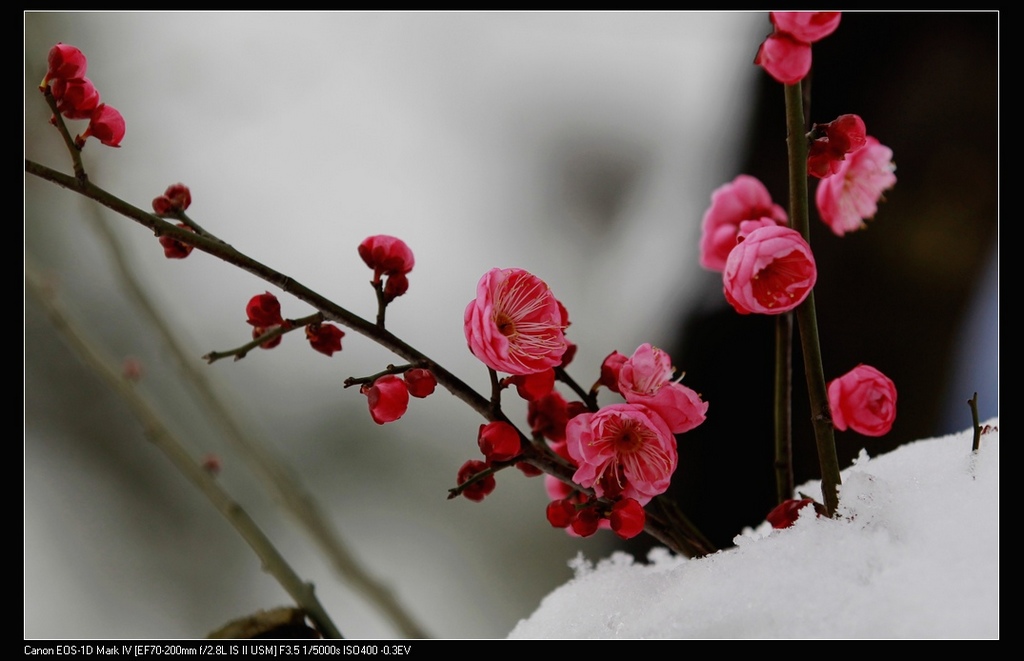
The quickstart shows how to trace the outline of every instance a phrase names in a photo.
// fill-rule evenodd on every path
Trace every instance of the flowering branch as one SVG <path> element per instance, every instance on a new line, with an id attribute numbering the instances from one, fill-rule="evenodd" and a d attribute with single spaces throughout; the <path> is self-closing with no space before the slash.
<path id="1" fill-rule="evenodd" d="M 299 319 L 290 319 L 253 339 L 253 340 L 237 348 L 220 352 L 214 351 L 206 354 L 202 357 L 209 365 L 221 359 L 233 356 L 236 361 L 244 359 L 250 350 L 269 343 L 285 334 L 310 324 L 322 323 L 324 316 L 320 313 L 315 313 Z"/>
<path id="2" fill-rule="evenodd" d="M 834 516 L 838 505 L 838 489 L 841 483 L 839 466 L 835 445 L 831 411 L 824 377 L 813 292 L 812 290 L 796 309 L 811 408 L 811 421 L 814 429 L 822 481 L 822 495 L 828 516 Z M 792 226 L 809 242 L 809 224 L 807 170 L 808 148 L 804 127 L 802 87 L 799 83 L 785 85 L 790 192 L 789 199 Z"/>

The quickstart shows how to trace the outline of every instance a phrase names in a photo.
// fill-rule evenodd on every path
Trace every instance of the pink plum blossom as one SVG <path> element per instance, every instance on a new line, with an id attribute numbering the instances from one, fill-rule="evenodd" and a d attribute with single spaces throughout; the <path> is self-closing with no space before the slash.
<path id="1" fill-rule="evenodd" d="M 631 357 L 622 363 L 618 377 L 618 390 L 628 402 L 643 405 L 655 412 L 664 420 L 673 434 L 685 433 L 703 423 L 708 406 L 695 391 L 674 380 L 674 369 L 668 354 L 646 342 L 640 346 Z"/>
<path id="2" fill-rule="evenodd" d="M 711 202 L 702 219 L 702 236 L 700 242 L 700 265 L 707 269 L 720 272 L 724 269 L 729 254 L 736 244 L 740 222 L 765 218 L 777 225 L 786 225 L 788 220 L 785 210 L 773 202 L 767 189 L 761 181 L 749 175 L 741 174 L 732 181 L 717 188 L 711 195 Z"/>
<path id="3" fill-rule="evenodd" d="M 730 254 L 723 275 L 724 291 L 727 301 L 740 313 L 780 314 L 793 309 L 803 302 L 816 282 L 816 265 L 810 248 L 799 232 L 790 228 L 775 226 L 757 227 L 742 239 Z"/>
<path id="4" fill-rule="evenodd" d="M 642 505 L 667 489 L 678 462 L 676 440 L 668 426 L 657 413 L 641 405 L 627 403 L 607 406 L 595 413 L 582 413 L 571 419 L 566 428 L 566 449 L 578 468 L 573 477 L 574 481 L 584 487 L 592 488 L 599 497 L 615 498 L 619 496 L 636 499 Z"/>
<path id="5" fill-rule="evenodd" d="M 884 192 L 896 184 L 895 165 L 892 160 L 893 154 L 891 149 L 883 145 L 875 138 L 868 136 L 863 147 L 849 155 L 839 166 L 835 174 L 820 180 L 814 197 L 820 218 L 838 236 L 867 227 L 865 220 L 873 218 L 877 211 L 877 205 Z"/>
<path id="6" fill-rule="evenodd" d="M 520 268 L 495 268 L 486 273 L 478 283 L 476 298 L 467 305 L 464 317 L 464 330 L 470 349 L 474 355 L 492 369 L 514 375 L 532 374 L 560 365 L 568 345 L 563 333 L 566 322 L 564 310 L 544 281 Z"/>
<path id="7" fill-rule="evenodd" d="M 835 427 L 840 430 L 852 429 L 861 434 L 874 437 L 881 436 L 889 432 L 895 420 L 897 395 L 894 383 L 876 368 L 861 364 L 846 374 L 830 382 L 827 389 L 829 402 Z"/>

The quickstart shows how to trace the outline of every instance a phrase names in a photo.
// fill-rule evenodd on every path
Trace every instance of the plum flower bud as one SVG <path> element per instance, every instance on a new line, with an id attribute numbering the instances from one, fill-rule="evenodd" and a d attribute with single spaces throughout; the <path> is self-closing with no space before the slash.
<path id="1" fill-rule="evenodd" d="M 81 50 L 68 44 L 58 43 L 48 53 L 48 70 L 39 89 L 44 90 L 51 81 L 57 79 L 71 79 L 84 78 L 87 70 L 87 60 Z"/>
<path id="2" fill-rule="evenodd" d="M 629 358 L 615 350 L 604 359 L 601 365 L 599 383 L 604 386 L 617 393 L 619 392 L 618 381 L 620 368 Z"/>
<path id="3" fill-rule="evenodd" d="M 57 103 L 57 111 L 69 119 L 89 119 L 100 103 L 100 96 L 93 84 L 88 78 L 77 78 L 69 79 L 60 78 L 52 80 L 51 90 Z"/>
<path id="4" fill-rule="evenodd" d="M 419 398 L 425 398 L 434 392 L 436 388 L 437 382 L 436 378 L 430 370 L 422 368 L 413 368 L 406 371 L 403 376 L 409 391 L 410 395 Z"/>
<path id="5" fill-rule="evenodd" d="M 496 482 L 493 474 L 490 474 L 478 479 L 468 486 L 461 492 L 463 496 L 470 500 L 477 502 L 481 501 L 495 489 Z M 460 468 L 457 475 L 457 485 L 461 485 L 467 482 L 474 476 L 487 469 L 488 465 L 484 462 L 477 460 L 469 460 L 463 464 Z"/>
<path id="6" fill-rule="evenodd" d="M 809 148 L 808 163 L 808 174 L 818 178 L 823 178 L 838 173 L 847 154 L 857 151 L 866 145 L 866 130 L 864 122 L 858 115 L 846 114 L 824 125 L 815 125 L 812 132 L 815 137 Z"/>
<path id="7" fill-rule="evenodd" d="M 867 136 L 863 147 L 838 164 L 836 173 L 819 181 L 815 196 L 816 205 L 821 219 L 838 236 L 868 227 L 865 221 L 874 217 L 877 211 L 877 206 L 885 191 L 896 184 L 895 165 L 892 160 L 893 154 L 891 149 L 879 143 L 877 139 Z"/>
<path id="8" fill-rule="evenodd" d="M 259 345 L 261 349 L 272 349 L 280 345 L 283 339 L 283 335 L 277 334 Z M 257 326 L 252 329 L 252 339 L 256 340 L 262 337 L 278 327 L 275 326 L 265 328 Z"/>
<path id="9" fill-rule="evenodd" d="M 478 445 L 481 451 L 487 459 L 488 463 L 507 461 L 519 455 L 521 448 L 521 443 L 518 431 L 509 423 L 502 421 L 495 421 L 481 425 L 478 434 Z"/>
<path id="10" fill-rule="evenodd" d="M 599 512 L 594 507 L 587 507 L 577 511 L 571 522 L 571 527 L 572 531 L 581 537 L 587 537 L 593 535 L 600 526 L 602 519 Z"/>
<path id="11" fill-rule="evenodd" d="M 397 420 L 402 417 L 408 408 L 409 398 L 408 388 L 403 380 L 392 374 L 388 374 L 379 378 L 369 387 L 363 386 L 362 391 L 367 397 L 371 416 L 376 423 L 380 425 Z"/>
<path id="12" fill-rule="evenodd" d="M 613 507 L 608 517 L 612 531 L 622 539 L 630 539 L 643 531 L 646 520 L 646 516 L 642 504 L 631 498 L 627 498 L 617 502 Z"/>
<path id="13" fill-rule="evenodd" d="M 753 230 L 731 251 L 723 273 L 724 291 L 727 301 L 740 313 L 779 314 L 794 309 L 806 299 L 816 282 L 816 265 L 810 248 L 799 232 L 790 228 L 775 226 L 764 226 Z"/>
<path id="14" fill-rule="evenodd" d="M 801 510 L 808 505 L 812 505 L 815 502 L 809 498 L 804 498 L 800 499 L 789 499 L 784 501 L 771 510 L 765 518 L 775 529 L 783 529 L 791 527 L 797 519 Z"/>
<path id="15" fill-rule="evenodd" d="M 334 353 L 341 350 L 341 341 L 345 334 L 341 329 L 334 325 L 327 323 L 321 323 L 319 324 L 308 324 L 305 328 L 306 336 L 310 344 L 313 349 L 330 357 Z"/>
<path id="16" fill-rule="evenodd" d="M 283 320 L 281 313 L 281 305 L 277 298 L 269 292 L 265 292 L 264 294 L 256 295 L 249 300 L 246 307 L 247 321 L 250 325 L 258 327 L 270 327 L 282 324 Z"/>
<path id="17" fill-rule="evenodd" d="M 553 527 L 560 528 L 568 528 L 575 517 L 576 513 L 576 509 L 574 504 L 569 498 L 550 501 L 546 509 L 546 518 Z"/>
<path id="18" fill-rule="evenodd" d="M 770 194 L 762 182 L 754 177 L 742 174 L 732 181 L 717 188 L 711 195 L 711 204 L 702 218 L 702 234 L 700 242 L 700 265 L 707 269 L 720 272 L 724 270 L 729 254 L 736 245 L 740 226 L 743 221 L 765 219 L 783 227 L 789 222 L 786 213 L 782 207 L 772 201 Z"/>
<path id="19" fill-rule="evenodd" d="M 554 389 L 555 379 L 555 374 L 554 369 L 549 369 L 533 374 L 512 376 L 507 380 L 515 386 L 518 394 L 523 400 L 533 401 L 548 394 Z"/>
<path id="20" fill-rule="evenodd" d="M 374 272 L 374 282 L 378 281 L 382 275 L 406 274 L 412 270 L 414 265 L 414 257 L 410 248 L 401 240 L 395 237 L 387 235 L 375 235 L 367 238 L 358 246 L 358 253 L 363 260 Z"/>
<path id="21" fill-rule="evenodd" d="M 770 12 L 770 19 L 777 31 L 789 34 L 795 39 L 808 43 L 813 43 L 827 37 L 837 29 L 841 19 L 841 12 L 817 12 L 795 11 L 793 12 Z"/>
<path id="22" fill-rule="evenodd" d="M 191 194 L 189 188 L 183 184 L 179 183 L 171 185 L 167 188 L 164 194 L 154 199 L 152 205 L 155 213 L 159 215 L 166 215 L 187 210 L 191 203 Z"/>
<path id="23" fill-rule="evenodd" d="M 492 370 L 516 375 L 532 374 L 560 365 L 568 345 L 563 334 L 565 321 L 561 306 L 544 281 L 524 270 L 516 268 L 501 269 L 495 268 L 484 275 L 478 283 L 476 299 L 470 302 L 465 310 L 464 321 L 465 334 L 472 353 Z"/>
<path id="24" fill-rule="evenodd" d="M 194 246 L 182 242 L 167 235 L 159 237 L 159 242 L 164 250 L 165 257 L 169 259 L 183 259 L 189 255 L 193 250 Z M 191 232 L 195 230 L 184 223 L 178 223 L 177 227 L 184 229 Z"/>
<path id="25" fill-rule="evenodd" d="M 882 436 L 890 431 L 896 416 L 896 402 L 897 394 L 894 382 L 874 367 L 861 364 L 846 374 L 830 382 L 827 389 L 829 402 L 835 427 L 840 430 L 852 429 L 861 434 L 874 437 Z"/>
<path id="26" fill-rule="evenodd" d="M 102 144 L 112 147 L 120 147 L 120 143 L 125 134 L 126 126 L 125 121 L 121 113 L 111 106 L 101 103 L 95 109 L 90 117 L 90 122 L 84 133 L 75 138 L 75 144 L 80 149 L 84 146 L 86 138 L 91 136 L 97 138 Z"/>
<path id="27" fill-rule="evenodd" d="M 759 65 L 779 83 L 790 85 L 799 83 L 810 71 L 812 59 L 810 44 L 799 40 L 788 34 L 780 32 L 776 32 L 765 39 L 759 48 L 754 60 L 754 64 Z"/>

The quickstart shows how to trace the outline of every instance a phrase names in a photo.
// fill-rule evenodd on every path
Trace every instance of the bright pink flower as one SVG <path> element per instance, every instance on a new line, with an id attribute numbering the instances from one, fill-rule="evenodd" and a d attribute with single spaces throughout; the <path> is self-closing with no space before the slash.
<path id="1" fill-rule="evenodd" d="M 811 44 L 801 41 L 786 33 L 777 31 L 765 39 L 759 48 L 754 60 L 754 64 L 761 66 L 778 82 L 788 85 L 799 83 L 810 71 L 812 59 L 811 52 Z"/>
<path id="2" fill-rule="evenodd" d="M 379 377 L 371 386 L 362 386 L 362 392 L 368 397 L 368 404 L 371 416 L 376 423 L 380 425 L 398 420 L 407 411 L 409 400 L 409 392 L 404 380 L 392 374 Z"/>
<path id="3" fill-rule="evenodd" d="M 463 496 L 470 500 L 478 502 L 481 501 L 495 489 L 496 482 L 493 474 L 489 474 L 477 480 L 467 487 L 461 492 Z M 462 465 L 459 470 L 457 476 L 457 484 L 461 485 L 469 481 L 469 479 L 487 469 L 488 465 L 484 462 L 477 460 L 469 460 Z"/>
<path id="4" fill-rule="evenodd" d="M 518 431 L 509 423 L 502 421 L 495 421 L 481 425 L 478 435 L 478 445 L 481 451 L 487 459 L 488 463 L 507 461 L 517 456 L 521 450 L 521 443 Z"/>
<path id="5" fill-rule="evenodd" d="M 167 188 L 164 194 L 154 199 L 152 205 L 155 213 L 159 215 L 163 215 L 186 211 L 191 203 L 191 194 L 189 188 L 183 184 L 179 183 L 171 185 Z"/>
<path id="6" fill-rule="evenodd" d="M 769 513 L 765 519 L 776 529 L 784 529 L 792 526 L 798 517 L 801 510 L 806 506 L 814 503 L 813 499 L 807 498 L 801 499 L 789 499 L 784 501 L 774 508 Z"/>
<path id="7" fill-rule="evenodd" d="M 675 437 L 660 416 L 643 406 L 628 403 L 606 406 L 596 413 L 583 413 L 571 419 L 566 428 L 566 449 L 578 468 L 573 477 L 576 483 L 593 489 L 598 496 L 634 498 L 643 505 L 667 489 L 678 462 L 678 457 Z"/>
<path id="8" fill-rule="evenodd" d="M 674 371 L 668 354 L 645 342 L 621 366 L 618 379 L 618 389 L 628 402 L 645 406 L 659 415 L 665 422 L 673 434 L 685 433 L 703 423 L 708 406 L 695 391 L 674 380 Z"/>
<path id="9" fill-rule="evenodd" d="M 121 113 L 111 106 L 101 103 L 93 110 L 88 127 L 83 133 L 76 137 L 75 144 L 81 149 L 84 145 L 86 139 L 91 136 L 97 138 L 102 144 L 113 147 L 120 147 L 120 143 L 124 136 L 126 127 L 125 121 Z"/>
<path id="10" fill-rule="evenodd" d="M 816 265 L 809 246 L 797 230 L 776 226 L 772 227 L 759 227 L 745 236 L 730 254 L 723 273 L 724 291 L 727 301 L 741 314 L 757 313 L 764 314 L 779 314 L 793 309 L 805 300 L 816 282 Z"/>
<path id="11" fill-rule="evenodd" d="M 515 385 L 518 395 L 522 398 L 528 401 L 533 401 L 548 394 L 553 390 L 555 382 L 555 374 L 553 368 L 532 374 L 524 375 L 516 375 L 509 378 L 509 382 Z"/>
<path id="12" fill-rule="evenodd" d="M 837 173 L 847 154 L 858 150 L 865 146 L 867 137 L 865 124 L 859 116 L 852 114 L 845 114 L 827 124 L 814 126 L 812 133 L 815 137 L 810 146 L 808 158 L 808 174 L 818 178 L 823 178 Z"/>
<path id="13" fill-rule="evenodd" d="M 815 198 L 820 218 L 839 236 L 867 227 L 865 220 L 873 218 L 877 211 L 877 205 L 884 192 L 896 184 L 895 165 L 892 161 L 892 150 L 878 142 L 875 138 L 867 136 L 865 146 L 849 155 L 847 159 L 841 162 L 835 174 L 820 181 L 817 188 Z"/>
<path id="14" fill-rule="evenodd" d="M 87 70 L 87 60 L 81 50 L 68 44 L 58 43 L 48 53 L 48 70 L 39 89 L 44 89 L 53 79 L 67 79 L 84 78 Z"/>
<path id="15" fill-rule="evenodd" d="M 366 238 L 358 247 L 358 253 L 363 260 L 374 272 L 374 282 L 378 281 L 382 275 L 408 274 L 414 267 L 414 257 L 410 248 L 400 239 L 387 235 L 376 235 Z"/>
<path id="16" fill-rule="evenodd" d="M 182 259 L 188 256 L 192 251 L 194 246 L 182 242 L 167 235 L 164 235 L 159 238 L 159 242 L 164 250 L 165 257 L 169 259 Z M 191 227 L 183 223 L 178 223 L 177 226 L 188 231 L 195 232 Z"/>
<path id="17" fill-rule="evenodd" d="M 702 235 L 700 243 L 700 265 L 707 269 L 720 272 L 724 269 L 729 254 L 736 245 L 740 222 L 767 218 L 779 225 L 787 225 L 788 219 L 783 207 L 773 203 L 767 188 L 755 177 L 741 174 L 732 181 L 717 188 L 711 195 L 711 204 L 702 218 Z"/>
<path id="18" fill-rule="evenodd" d="M 247 321 L 251 326 L 268 327 L 279 325 L 283 322 L 280 303 L 276 297 L 268 291 L 263 294 L 254 296 L 249 301 L 246 306 Z"/>
<path id="19" fill-rule="evenodd" d="M 313 349 L 328 356 L 342 349 L 341 341 L 345 334 L 341 329 L 334 325 L 327 323 L 321 323 L 319 324 L 308 324 L 305 329 L 306 336 L 310 344 Z"/>
<path id="20" fill-rule="evenodd" d="M 890 431 L 896 416 L 896 403 L 897 395 L 894 383 L 876 368 L 861 364 L 846 374 L 830 382 L 827 389 L 834 426 L 840 430 L 852 429 L 861 434 L 874 437 L 882 436 Z"/>
<path id="21" fill-rule="evenodd" d="M 770 19 L 777 31 L 787 33 L 795 39 L 808 43 L 813 43 L 828 36 L 836 30 L 840 22 L 842 12 L 804 12 L 770 12 Z"/>
<path id="22" fill-rule="evenodd" d="M 516 268 L 501 269 L 494 268 L 482 277 L 477 288 L 477 298 L 468 304 L 464 317 L 464 330 L 470 348 L 475 356 L 495 371 L 518 375 L 533 374 L 559 365 L 568 346 L 563 333 L 565 323 L 561 307 L 544 281 L 524 270 Z"/>
<path id="23" fill-rule="evenodd" d="M 437 382 L 436 378 L 430 370 L 422 368 L 413 368 L 406 371 L 403 377 L 406 382 L 410 395 L 419 398 L 425 398 L 434 392 L 436 388 Z"/>
<path id="24" fill-rule="evenodd" d="M 100 95 L 89 78 L 74 78 L 70 79 L 58 78 L 51 81 L 51 90 L 57 103 L 57 111 L 69 119 L 85 119 L 90 118 L 100 102 Z"/>
<path id="25" fill-rule="evenodd" d="M 634 499 L 626 498 L 615 503 L 608 517 L 612 531 L 622 539 L 630 539 L 643 531 L 647 519 L 642 505 Z"/>

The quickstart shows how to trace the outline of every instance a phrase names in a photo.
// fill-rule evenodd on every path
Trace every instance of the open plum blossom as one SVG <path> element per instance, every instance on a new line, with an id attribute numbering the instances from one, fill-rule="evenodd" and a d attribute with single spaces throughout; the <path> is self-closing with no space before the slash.
<path id="1" fill-rule="evenodd" d="M 707 269 L 720 272 L 724 270 L 728 255 L 736 245 L 740 224 L 744 221 L 767 219 L 771 223 L 784 226 L 789 222 L 785 210 L 773 202 L 767 189 L 761 181 L 749 175 L 741 174 L 732 181 L 717 188 L 711 195 L 711 204 L 703 216 L 700 246 L 700 265 Z"/>
<path id="2" fill-rule="evenodd" d="M 674 371 L 668 354 L 646 342 L 639 347 L 631 357 L 623 362 L 618 372 L 618 390 L 628 402 L 643 405 L 657 413 L 666 423 L 673 434 L 685 433 L 703 423 L 708 406 L 695 391 L 674 380 Z"/>
<path id="3" fill-rule="evenodd" d="M 761 45 L 755 57 L 754 63 L 761 66 L 777 81 L 784 84 L 797 84 L 809 73 L 811 66 L 811 44 L 831 34 L 837 28 L 841 18 L 841 12 L 770 12 L 770 19 L 774 26 L 774 31 Z"/>
<path id="4" fill-rule="evenodd" d="M 464 330 L 470 349 L 475 356 L 493 370 L 514 375 L 532 374 L 560 365 L 568 346 L 563 332 L 567 322 L 563 309 L 545 282 L 525 270 L 516 268 L 495 268 L 486 273 L 478 283 L 476 299 L 468 304 L 464 317 Z"/>
<path id="5" fill-rule="evenodd" d="M 626 403 L 607 406 L 595 413 L 583 413 L 571 419 L 566 428 L 566 450 L 578 467 L 572 479 L 582 486 L 592 488 L 599 497 L 615 498 L 619 496 L 636 499 L 642 506 L 667 489 L 678 462 L 676 439 L 667 425 L 658 414 L 641 405 Z"/>
<path id="6" fill-rule="evenodd" d="M 882 144 L 875 138 L 868 136 L 863 147 L 849 155 L 845 160 L 839 163 L 836 173 L 821 180 L 816 190 L 815 201 L 821 219 L 838 236 L 867 227 L 864 220 L 873 218 L 877 211 L 877 205 L 884 192 L 893 187 L 896 181 L 892 150 Z"/>
<path id="7" fill-rule="evenodd" d="M 740 313 L 780 314 L 795 308 L 806 299 L 816 282 L 817 270 L 811 249 L 799 232 L 790 228 L 775 226 L 757 227 L 742 239 L 729 255 L 723 275 L 725 298 Z"/>
<path id="8" fill-rule="evenodd" d="M 894 383 L 876 368 L 862 364 L 828 384 L 827 392 L 834 425 L 839 430 L 851 429 L 866 436 L 879 437 L 889 432 L 894 422 L 896 414 L 896 389 Z"/>

